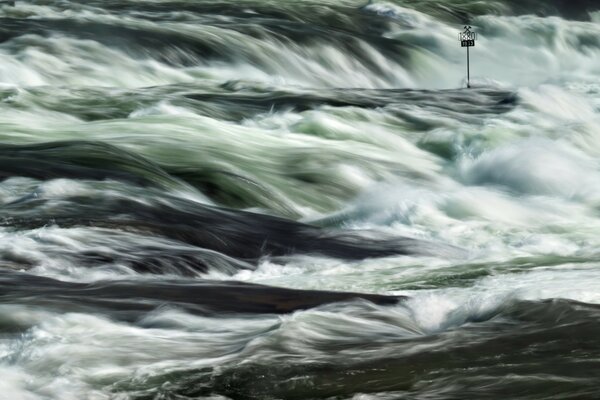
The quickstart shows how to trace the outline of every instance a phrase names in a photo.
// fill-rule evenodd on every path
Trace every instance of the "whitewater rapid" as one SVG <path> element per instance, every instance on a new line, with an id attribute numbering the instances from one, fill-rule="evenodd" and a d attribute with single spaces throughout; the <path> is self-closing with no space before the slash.
<path id="1" fill-rule="evenodd" d="M 600 310 L 600 12 L 592 2 L 480 1 L 276 1 L 272 0 L 214 1 L 21 1 L 0 7 L 0 400 L 163 399 L 357 399 L 556 398 L 588 399 L 598 397 Z M 472 90 L 465 90 L 465 55 L 456 38 L 466 22 L 479 33 L 471 54 Z"/>

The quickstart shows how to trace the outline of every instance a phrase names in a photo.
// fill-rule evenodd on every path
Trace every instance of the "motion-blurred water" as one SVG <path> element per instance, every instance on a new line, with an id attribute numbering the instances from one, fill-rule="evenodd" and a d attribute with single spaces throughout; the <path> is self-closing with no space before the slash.
<path id="1" fill-rule="evenodd" d="M 0 9 L 0 400 L 164 399 L 592 399 L 600 397 L 600 13 L 597 1 L 376 0 L 368 4 L 352 0 L 19 0 Z M 471 55 L 472 90 L 465 90 L 465 53 L 456 39 L 466 22 L 480 35 Z"/>

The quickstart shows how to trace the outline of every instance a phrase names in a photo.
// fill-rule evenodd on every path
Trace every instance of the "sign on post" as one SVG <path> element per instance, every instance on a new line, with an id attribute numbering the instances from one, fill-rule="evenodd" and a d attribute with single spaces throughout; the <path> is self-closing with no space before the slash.
<path id="1" fill-rule="evenodd" d="M 475 40 L 473 39 L 465 39 L 461 40 L 461 46 L 464 47 L 474 47 L 475 45 Z"/>
<path id="2" fill-rule="evenodd" d="M 472 27 L 470 26 L 465 26 L 464 31 L 459 33 L 459 41 L 461 41 L 461 47 L 471 47 L 475 46 L 476 34 L 476 33 L 471 31 Z"/>
<path id="3" fill-rule="evenodd" d="M 467 87 L 470 88 L 470 59 L 469 48 L 475 46 L 475 42 L 477 38 L 477 34 L 471 30 L 473 28 L 470 26 L 465 26 L 464 31 L 459 33 L 459 40 L 461 43 L 461 47 L 466 47 L 467 53 Z"/>

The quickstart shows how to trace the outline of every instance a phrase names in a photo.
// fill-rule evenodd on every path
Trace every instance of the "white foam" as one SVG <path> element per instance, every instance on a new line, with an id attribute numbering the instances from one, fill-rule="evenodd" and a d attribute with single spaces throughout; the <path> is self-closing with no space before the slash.
<path id="1" fill-rule="evenodd" d="M 190 316 L 177 311 L 163 310 L 157 314 L 149 316 L 141 322 L 144 328 L 113 322 L 103 318 L 79 314 L 68 314 L 45 316 L 39 320 L 37 325 L 19 338 L 9 341 L 0 362 L 0 371 L 4 372 L 0 387 L 20 398 L 26 400 L 51 399 L 114 399 L 106 385 L 121 380 L 142 382 L 149 377 L 174 371 L 205 366 L 216 366 L 234 358 L 240 350 L 257 335 L 266 333 L 278 324 L 277 318 L 247 319 L 214 319 Z M 160 326 L 169 328 L 151 327 Z"/>
<path id="2" fill-rule="evenodd" d="M 453 328 L 473 320 L 486 320 L 507 304 L 521 300 L 530 300 L 535 301 L 560 298 L 596 304 L 600 303 L 600 292 L 599 279 L 600 275 L 596 265 L 582 266 L 564 265 L 560 267 L 550 267 L 528 272 L 487 276 L 470 288 L 447 288 L 430 291 L 401 292 L 401 294 L 408 294 L 412 297 L 407 304 L 414 314 L 416 320 L 421 328 L 430 333 Z"/>
<path id="3" fill-rule="evenodd" d="M 559 196 L 569 199 L 574 198 L 595 202 L 600 201 L 600 170 L 598 162 L 581 151 L 564 142 L 535 139 L 530 139 L 524 141 L 513 143 L 484 153 L 480 156 L 473 160 L 465 159 L 461 166 L 462 174 L 466 182 L 472 184 L 482 184 L 501 185 L 519 193 L 552 195 Z"/>

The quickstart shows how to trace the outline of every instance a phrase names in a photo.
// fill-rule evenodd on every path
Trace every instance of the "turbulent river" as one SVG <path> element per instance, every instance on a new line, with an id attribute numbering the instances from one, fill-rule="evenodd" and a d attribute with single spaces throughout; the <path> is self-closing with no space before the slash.
<path id="1" fill-rule="evenodd" d="M 395 0 L 367 2 L 350 0 L 20 0 L 0 3 L 0 400 L 375 399 L 598 399 L 600 395 L 600 6 L 596 0 Z M 471 89 L 466 89 L 466 54 L 457 37 L 467 23 L 479 34 L 471 51 Z"/>

